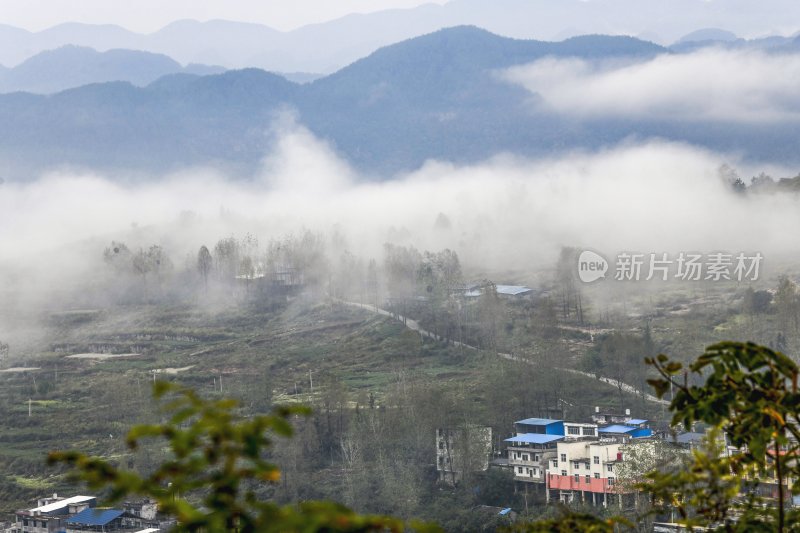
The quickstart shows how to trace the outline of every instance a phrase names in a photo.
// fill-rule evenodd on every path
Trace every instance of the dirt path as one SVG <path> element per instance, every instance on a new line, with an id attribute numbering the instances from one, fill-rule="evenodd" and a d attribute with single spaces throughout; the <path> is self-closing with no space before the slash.
<path id="1" fill-rule="evenodd" d="M 628 393 L 642 397 L 648 401 L 664 405 L 669 405 L 668 401 L 658 398 L 653 395 L 643 392 L 628 384 L 608 377 L 596 376 L 590 373 L 568 368 L 554 367 L 558 370 L 595 379 Z M 404 324 L 407 328 L 429 338 L 437 340 L 443 340 L 441 337 L 425 329 L 416 321 L 398 314 L 394 314 L 387 310 L 366 304 L 341 300 L 341 303 L 354 307 L 360 308 L 380 315 L 395 318 Z M 511 354 L 498 352 L 497 355 L 502 358 L 508 360 L 528 364 L 532 364 L 532 362 L 522 357 Z M 463 347 L 477 351 L 477 347 L 456 341 L 452 343 L 457 347 Z"/>

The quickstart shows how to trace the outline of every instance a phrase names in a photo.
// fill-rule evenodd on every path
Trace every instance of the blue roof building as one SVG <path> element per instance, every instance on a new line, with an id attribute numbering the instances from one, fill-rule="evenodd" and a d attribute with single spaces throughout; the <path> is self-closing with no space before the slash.
<path id="1" fill-rule="evenodd" d="M 121 528 L 122 516 L 125 511 L 114 509 L 108 509 L 88 508 L 75 515 L 65 521 L 68 529 L 76 531 L 109 531 Z"/>
<path id="2" fill-rule="evenodd" d="M 563 420 L 548 419 L 540 418 L 530 418 L 521 420 L 515 422 L 515 427 L 517 434 L 526 433 L 540 434 L 557 435 L 564 435 L 564 424 Z"/>
<path id="3" fill-rule="evenodd" d="M 603 434 L 620 435 L 635 438 L 649 437 L 652 436 L 652 430 L 645 427 L 636 427 L 627 425 L 615 424 L 598 429 L 599 433 Z"/>
<path id="4" fill-rule="evenodd" d="M 519 434 L 515 436 L 504 440 L 505 442 L 517 445 L 529 446 L 530 445 L 539 445 L 552 443 L 564 439 L 564 436 L 560 435 L 535 434 L 531 433 L 526 433 L 524 434 Z"/>

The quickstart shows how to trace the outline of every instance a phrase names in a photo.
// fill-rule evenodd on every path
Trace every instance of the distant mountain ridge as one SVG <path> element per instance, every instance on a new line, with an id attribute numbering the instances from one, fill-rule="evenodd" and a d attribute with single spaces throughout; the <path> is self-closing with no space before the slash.
<path id="1" fill-rule="evenodd" d="M 19 93 L 0 95 L 0 176 L 12 179 L 31 179 L 41 172 L 57 168 L 90 168 L 121 176 L 133 174 L 154 175 L 191 166 L 212 166 L 240 176 L 251 176 L 275 144 L 274 119 L 287 110 L 358 169 L 376 179 L 390 178 L 393 174 L 417 168 L 429 158 L 468 164 L 504 152 L 534 157 L 578 149 L 594 149 L 635 137 L 655 137 L 685 141 L 709 148 L 742 152 L 746 156 L 790 163 L 798 159 L 795 140 L 800 136 L 799 123 L 736 126 L 712 122 L 687 126 L 684 122 L 569 118 L 534 106 L 537 96 L 497 75 L 505 68 L 547 57 L 577 57 L 588 61 L 603 60 L 642 61 L 668 52 L 666 48 L 630 37 L 582 36 L 556 43 L 505 38 L 475 27 L 462 26 L 446 29 L 383 48 L 333 74 L 303 85 L 259 69 L 235 70 L 216 75 L 170 74 L 142 88 L 123 82 L 93 84 L 48 96 Z"/>
<path id="2" fill-rule="evenodd" d="M 189 65 L 185 68 L 172 59 L 164 55 L 132 50 L 111 50 L 104 52 L 98 52 L 90 48 L 68 45 L 54 50 L 42 52 L 13 68 L 0 69 L 0 93 L 19 91 L 43 94 L 53 93 L 89 84 L 113 81 L 126 81 L 138 86 L 145 86 L 165 75 L 177 73 L 186 73 L 202 75 L 222 73 L 225 68 L 201 65 Z"/>
<path id="3" fill-rule="evenodd" d="M 285 32 L 258 24 L 216 20 L 201 22 L 189 20 L 177 21 L 151 34 L 139 34 L 114 25 L 63 24 L 38 32 L 0 25 L 0 65 L 14 66 L 37 53 L 69 44 L 91 47 L 97 50 L 128 49 L 164 54 L 183 64 L 194 63 L 221 65 L 227 68 L 257 67 L 272 71 L 331 73 L 383 46 L 448 27 L 460 25 L 478 25 L 500 35 L 523 39 L 558 40 L 584 34 L 641 35 L 666 45 L 699 28 L 723 28 L 739 36 L 772 35 L 800 30 L 796 0 L 713 0 L 547 0 L 452 0 L 442 5 L 426 4 L 414 8 L 385 10 L 366 14 L 353 14 L 323 23 L 309 25 Z"/>

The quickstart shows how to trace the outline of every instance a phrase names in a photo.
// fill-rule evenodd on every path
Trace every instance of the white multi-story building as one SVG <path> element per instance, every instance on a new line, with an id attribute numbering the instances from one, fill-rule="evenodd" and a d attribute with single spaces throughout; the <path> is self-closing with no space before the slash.
<path id="1" fill-rule="evenodd" d="M 624 415 L 601 413 L 597 408 L 592 422 L 570 422 L 552 419 L 530 418 L 515 422 L 515 436 L 506 439 L 508 464 L 513 473 L 515 481 L 520 482 L 526 491 L 532 486 L 536 492 L 543 493 L 546 501 L 553 499 L 565 502 L 580 501 L 597 505 L 607 505 L 621 501 L 621 494 L 627 494 L 616 483 L 616 472 L 623 459 L 623 446 L 634 439 L 649 438 L 652 434 L 645 419 L 631 419 L 629 411 Z"/>
<path id="2" fill-rule="evenodd" d="M 595 505 L 605 505 L 618 502 L 621 491 L 616 482 L 616 473 L 618 465 L 624 460 L 621 442 L 585 441 L 559 442 L 557 448 L 557 457 L 551 460 L 547 481 L 547 500 L 556 499 L 566 504 L 578 501 Z"/>

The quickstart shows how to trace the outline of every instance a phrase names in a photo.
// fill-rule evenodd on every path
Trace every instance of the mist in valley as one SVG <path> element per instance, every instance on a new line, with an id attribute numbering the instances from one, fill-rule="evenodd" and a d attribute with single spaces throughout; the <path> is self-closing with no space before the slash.
<path id="1" fill-rule="evenodd" d="M 477 165 L 459 166 L 435 160 L 392 181 L 377 182 L 351 168 L 331 147 L 288 116 L 274 126 L 281 129 L 275 151 L 264 156 L 260 171 L 248 181 L 234 180 L 212 170 L 193 169 L 130 184 L 100 173 L 50 173 L 30 183 L 4 183 L 0 189 L 0 225 L 3 307 L 0 339 L 13 339 L 20 331 L 18 317 L 82 307 L 114 305 L 113 266 L 103 261 L 103 252 L 114 243 L 123 243 L 132 253 L 158 245 L 172 266 L 164 275 L 173 282 L 198 284 L 197 253 L 202 245 L 213 251 L 216 243 L 226 238 L 251 239 L 253 268 L 263 266 L 268 247 L 311 233 L 322 243 L 327 266 L 334 270 L 343 253 L 351 254 L 364 268 L 371 260 L 383 266 L 385 244 L 412 247 L 422 251 L 454 250 L 460 259 L 465 280 L 493 279 L 546 289 L 553 283 L 553 271 L 562 246 L 596 250 L 609 256 L 625 251 L 671 253 L 694 251 L 760 252 L 765 256 L 763 278 L 798 260 L 794 232 L 779 230 L 800 225 L 797 195 L 783 193 L 737 194 L 719 168 L 732 164 L 744 178 L 764 170 L 740 164 L 735 154 L 717 154 L 681 143 L 634 141 L 600 151 L 578 151 L 547 159 L 528 159 L 502 153 Z M 178 301 L 198 302 L 197 287 L 169 293 Z M 792 175 L 790 169 L 772 167 L 768 171 L 778 177 Z"/>

